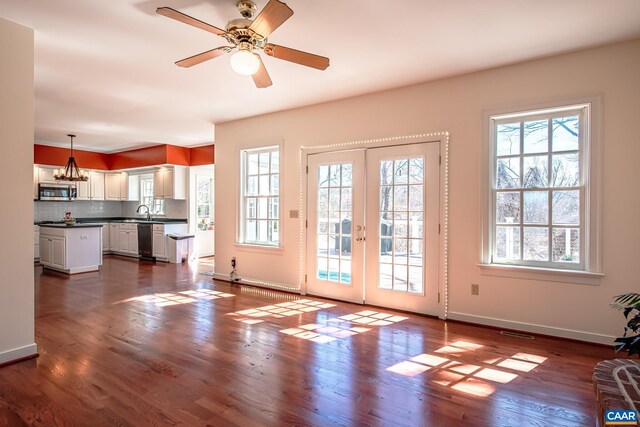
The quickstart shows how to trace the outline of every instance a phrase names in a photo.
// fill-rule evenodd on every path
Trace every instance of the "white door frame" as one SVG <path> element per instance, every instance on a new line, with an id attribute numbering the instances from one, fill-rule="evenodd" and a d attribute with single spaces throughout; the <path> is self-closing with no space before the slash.
<path id="1" fill-rule="evenodd" d="M 448 313 L 448 169 L 449 132 L 435 132 L 405 136 L 399 136 L 316 146 L 301 147 L 300 152 L 300 244 L 299 250 L 301 293 L 306 295 L 307 259 L 306 255 L 307 243 L 307 218 L 309 210 L 307 189 L 308 181 L 307 177 L 308 171 L 308 155 L 312 154 L 360 148 L 372 148 L 397 146 L 416 143 L 440 142 L 440 157 L 439 220 L 440 228 L 439 241 L 438 317 L 446 320 Z"/>

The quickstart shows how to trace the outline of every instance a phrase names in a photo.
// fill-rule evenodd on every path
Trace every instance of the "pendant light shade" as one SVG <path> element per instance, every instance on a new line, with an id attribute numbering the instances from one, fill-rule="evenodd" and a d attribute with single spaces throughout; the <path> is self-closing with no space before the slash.
<path id="1" fill-rule="evenodd" d="M 87 181 L 89 178 L 88 173 L 84 170 L 81 171 L 78 167 L 73 154 L 73 138 L 76 136 L 72 134 L 68 134 L 71 140 L 71 145 L 70 156 L 64 169 L 56 169 L 54 174 L 54 178 L 59 181 Z"/>

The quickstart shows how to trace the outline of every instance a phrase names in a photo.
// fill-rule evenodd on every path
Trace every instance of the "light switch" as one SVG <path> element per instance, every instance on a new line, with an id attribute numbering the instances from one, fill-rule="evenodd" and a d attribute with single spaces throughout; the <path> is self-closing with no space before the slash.
<path id="1" fill-rule="evenodd" d="M 290 210 L 289 215 L 290 218 L 294 218 L 295 219 L 299 218 L 299 211 L 297 210 Z"/>

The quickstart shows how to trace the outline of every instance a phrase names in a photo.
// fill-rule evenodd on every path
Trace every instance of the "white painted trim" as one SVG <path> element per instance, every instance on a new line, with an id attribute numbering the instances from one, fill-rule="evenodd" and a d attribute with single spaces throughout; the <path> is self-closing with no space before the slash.
<path id="1" fill-rule="evenodd" d="M 37 354 L 37 345 L 34 343 L 26 346 L 21 347 L 5 351 L 0 353 L 0 364 L 2 364 L 34 355 Z"/>
<path id="2" fill-rule="evenodd" d="M 603 129 L 603 94 L 594 94 L 585 96 L 554 100 L 542 103 L 489 109 L 482 112 L 482 133 L 481 156 L 482 161 L 480 186 L 481 204 L 481 219 L 480 266 L 491 266 L 498 265 L 503 272 L 512 267 L 515 275 L 495 274 L 510 277 L 522 277 L 517 272 L 522 265 L 491 264 L 492 245 L 491 240 L 491 230 L 493 226 L 492 197 L 493 168 L 492 119 L 502 118 L 506 115 L 513 116 L 520 116 L 529 112 L 551 110 L 566 107 L 587 106 L 585 117 L 590 126 L 586 131 L 586 142 L 584 162 L 589 164 L 589 178 L 585 190 L 585 208 L 584 241 L 589 243 L 584 250 L 585 273 L 592 273 L 594 278 L 602 275 L 601 221 L 602 213 L 602 151 Z M 536 280 L 577 283 L 585 283 L 580 281 L 558 280 L 562 276 L 554 274 L 556 270 L 551 266 L 547 268 L 538 268 Z M 587 284 L 598 284 L 599 281 Z"/>
<path id="3" fill-rule="evenodd" d="M 531 280 L 580 284 L 591 285 L 599 285 L 601 279 L 605 274 L 589 272 L 578 270 L 569 270 L 510 265 L 492 264 L 478 264 L 483 276 L 492 276 L 516 278 Z"/>
<path id="4" fill-rule="evenodd" d="M 576 340 L 601 344 L 613 346 L 615 337 L 606 335 L 568 329 L 558 328 L 535 324 L 511 321 L 502 319 L 487 317 L 455 312 L 448 312 L 448 318 L 452 320 L 457 320 L 480 325 L 484 325 L 526 332 Z"/>
<path id="5" fill-rule="evenodd" d="M 358 148 L 368 148 L 385 147 L 415 143 L 439 142 L 442 161 L 440 172 L 440 222 L 442 229 L 440 236 L 439 271 L 439 280 L 438 289 L 442 297 L 438 306 L 438 317 L 446 320 L 448 313 L 448 216 L 449 184 L 448 180 L 449 160 L 449 144 L 450 136 L 448 131 L 440 131 L 419 134 L 378 138 L 341 142 L 332 144 L 300 147 L 299 166 L 299 195 L 300 199 L 299 212 L 299 281 L 298 290 L 306 295 L 306 283 L 304 279 L 307 265 L 306 254 L 307 188 L 308 175 L 307 171 L 308 163 L 308 156 L 312 154 Z"/>
<path id="6" fill-rule="evenodd" d="M 51 266 L 43 266 L 43 268 L 57 271 L 62 272 L 68 274 L 75 274 L 95 271 L 99 271 L 99 266 L 79 267 L 78 268 L 64 269 Z"/>
<path id="7" fill-rule="evenodd" d="M 219 280 L 228 282 L 234 284 L 248 285 L 253 286 L 257 286 L 271 289 L 284 291 L 298 293 L 304 295 L 304 293 L 301 289 L 291 285 L 284 284 L 273 282 L 269 282 L 256 279 L 242 278 L 236 281 L 231 282 L 229 275 L 214 272 L 211 276 L 214 280 Z"/>

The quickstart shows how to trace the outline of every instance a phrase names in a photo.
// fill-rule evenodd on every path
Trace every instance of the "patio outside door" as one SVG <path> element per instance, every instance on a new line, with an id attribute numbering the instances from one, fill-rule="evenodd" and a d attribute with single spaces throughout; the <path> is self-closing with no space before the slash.
<path id="1" fill-rule="evenodd" d="M 438 315 L 439 238 L 439 143 L 422 143 L 406 145 L 316 154 L 309 156 L 307 254 L 307 293 L 353 302 L 369 304 L 428 314 Z"/>

